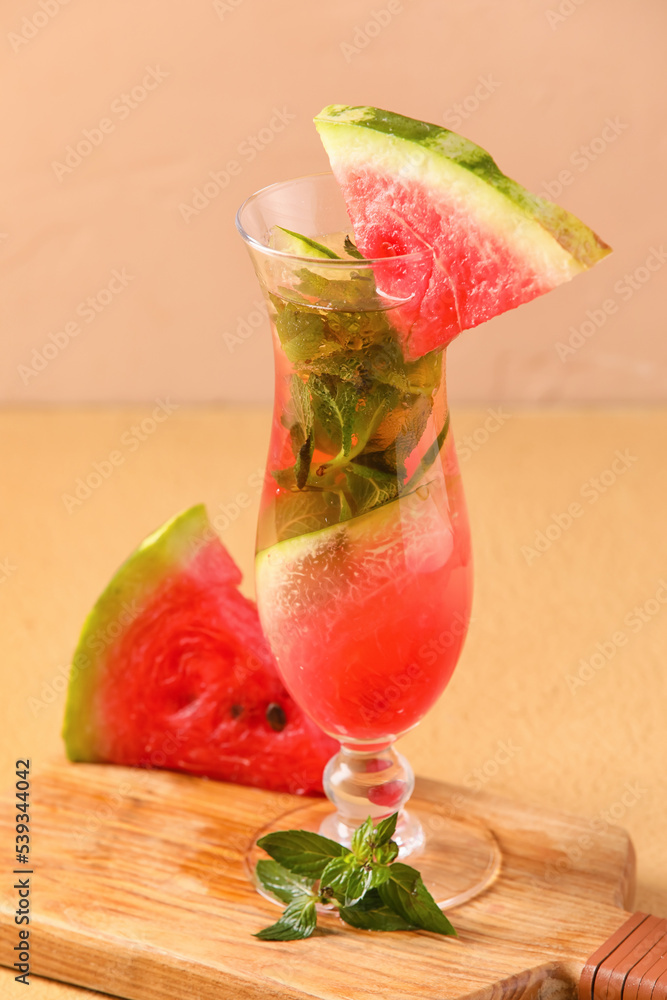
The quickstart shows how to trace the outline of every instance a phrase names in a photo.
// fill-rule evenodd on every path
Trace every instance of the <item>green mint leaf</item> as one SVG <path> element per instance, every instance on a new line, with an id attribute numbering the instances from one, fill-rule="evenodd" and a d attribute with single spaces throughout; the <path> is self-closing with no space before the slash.
<path id="1" fill-rule="evenodd" d="M 384 904 L 406 921 L 424 930 L 445 935 L 456 935 L 455 930 L 445 915 L 439 908 L 426 888 L 418 871 L 404 864 L 396 862 L 388 869 L 390 876 L 386 882 L 378 887 L 379 894 Z"/>
<path id="2" fill-rule="evenodd" d="M 286 489 L 296 489 L 296 482 L 294 465 L 288 468 L 270 471 L 272 476 L 278 485 Z"/>
<path id="3" fill-rule="evenodd" d="M 274 860 L 262 859 L 256 864 L 256 875 L 263 887 L 269 892 L 283 902 L 288 903 L 294 899 L 308 893 L 314 884 L 314 879 L 294 875 Z"/>
<path id="4" fill-rule="evenodd" d="M 368 451 L 373 452 L 383 452 L 386 463 L 396 468 L 403 468 L 406 459 L 419 442 L 425 429 L 432 411 L 433 399 L 423 395 L 405 394 L 392 400 L 392 407 L 386 414 L 368 442 Z"/>
<path id="5" fill-rule="evenodd" d="M 351 303 L 352 311 L 340 311 L 332 308 L 326 312 L 329 338 L 338 342 L 346 351 L 358 351 L 369 346 L 381 344 L 389 335 L 389 328 L 385 312 L 381 309 L 369 307 L 368 297 L 371 290 L 359 281 L 359 295 L 357 303 Z M 340 295 L 340 291 L 330 287 L 329 294 Z"/>
<path id="6" fill-rule="evenodd" d="M 331 890 L 339 902 L 346 906 L 352 905 L 361 899 L 371 886 L 374 873 L 372 867 L 358 862 L 349 851 L 346 856 L 333 859 L 329 862 L 322 874 L 320 882 L 320 892 Z"/>
<path id="7" fill-rule="evenodd" d="M 308 268 L 303 268 L 294 274 L 298 281 L 296 288 L 302 297 L 305 297 L 307 301 L 315 299 L 325 301 L 329 297 L 327 294 L 331 281 L 318 272 L 309 270 Z"/>
<path id="8" fill-rule="evenodd" d="M 351 853 L 344 846 L 318 834 L 303 830 L 288 830 L 268 834 L 258 840 L 258 846 L 267 852 L 273 859 L 293 873 L 319 879 L 330 860 Z"/>
<path id="9" fill-rule="evenodd" d="M 338 901 L 345 906 L 352 905 L 361 899 L 371 885 L 373 875 L 373 871 L 355 860 L 354 855 L 349 853 L 344 857 L 336 858 L 330 861 L 322 874 L 320 882 L 320 893 L 330 889 Z"/>
<path id="10" fill-rule="evenodd" d="M 367 346 L 364 350 L 349 350 L 344 353 L 315 357 L 304 363 L 304 369 L 320 375 L 327 374 L 336 378 L 355 382 L 363 386 L 369 386 L 375 383 L 382 383 L 393 386 L 403 392 L 410 392 L 410 385 L 408 377 L 404 370 L 405 365 L 399 345 L 394 339 Z"/>
<path id="11" fill-rule="evenodd" d="M 368 467 L 360 462 L 364 456 L 359 456 L 357 460 L 349 464 L 346 468 L 346 477 L 348 490 L 354 502 L 356 514 L 361 514 L 392 501 L 399 495 L 399 485 L 395 473 Z"/>
<path id="12" fill-rule="evenodd" d="M 295 477 L 297 489 L 303 490 L 307 482 L 314 449 L 314 435 L 312 429 L 300 447 L 296 456 L 295 471 Z"/>
<path id="13" fill-rule="evenodd" d="M 305 364 L 334 356 L 340 357 L 341 347 L 338 341 L 330 339 L 327 325 L 319 314 L 315 314 L 318 321 L 313 320 L 308 326 L 299 331 L 296 336 L 284 343 L 284 351 L 290 362 L 298 367 Z"/>
<path id="14" fill-rule="evenodd" d="M 313 419 L 313 412 L 309 388 L 297 374 L 291 376 L 290 385 L 290 403 L 284 418 L 284 422 L 289 428 L 295 455 L 312 433 Z"/>
<path id="15" fill-rule="evenodd" d="M 397 489 L 400 485 L 399 480 L 399 472 L 395 452 L 391 447 L 383 451 L 374 451 L 366 450 L 355 457 L 355 464 L 352 470 L 355 474 L 373 478 L 380 486 L 386 479 L 388 483 L 396 482 Z"/>
<path id="16" fill-rule="evenodd" d="M 375 383 L 368 390 L 357 395 L 351 415 L 351 431 L 355 439 L 353 455 L 360 454 L 368 445 L 369 449 L 374 436 L 384 421 L 386 416 L 398 403 L 399 393 L 394 387 L 381 383 Z"/>
<path id="17" fill-rule="evenodd" d="M 317 916 L 315 899 L 306 895 L 296 898 L 287 906 L 281 917 L 277 922 L 253 935 L 262 940 L 284 941 L 302 939 L 311 936 L 316 926 Z"/>
<path id="18" fill-rule="evenodd" d="M 378 861 L 370 865 L 371 876 L 369 883 L 369 888 L 376 888 L 385 883 L 390 877 L 390 866 L 380 861 Z"/>
<path id="19" fill-rule="evenodd" d="M 376 860 L 379 864 L 389 865 L 396 859 L 399 853 L 399 846 L 393 841 L 390 842 L 379 847 L 374 851 Z"/>
<path id="20" fill-rule="evenodd" d="M 345 898 L 346 893 L 351 871 L 350 861 L 354 858 L 348 851 L 346 855 L 335 858 L 329 861 L 322 873 L 320 880 L 320 891 L 322 892 L 326 889 L 332 889 L 337 898 Z"/>
<path id="21" fill-rule="evenodd" d="M 373 872 L 371 868 L 357 863 L 350 866 L 351 869 L 346 888 L 345 898 L 343 902 L 345 906 L 350 906 L 359 901 L 371 886 L 373 879 Z"/>
<path id="22" fill-rule="evenodd" d="M 439 387 L 442 374 L 442 350 L 433 350 L 415 361 L 405 365 L 405 372 L 407 379 L 407 390 L 412 393 L 421 393 L 431 397 L 434 391 Z"/>
<path id="23" fill-rule="evenodd" d="M 344 381 L 351 381 L 358 385 L 362 386 L 365 373 L 361 352 L 349 352 L 309 359 L 300 366 L 301 370 L 306 373 L 318 376 L 327 376 Z"/>
<path id="24" fill-rule="evenodd" d="M 350 256 L 357 259 L 365 259 L 361 253 L 351 239 L 349 235 L 345 235 L 344 247 L 346 252 Z"/>
<path id="25" fill-rule="evenodd" d="M 292 342 L 301 340 L 302 346 L 312 342 L 315 354 L 318 346 L 325 340 L 324 331 L 325 321 L 321 311 L 311 308 L 306 299 L 299 303 L 284 299 L 276 295 L 270 295 L 275 314 L 274 320 L 281 346 L 286 350 Z M 310 356 L 304 349 L 304 357 Z M 293 352 L 298 349 L 294 348 L 289 349 Z"/>
<path id="26" fill-rule="evenodd" d="M 370 849 L 369 840 L 374 828 L 372 817 L 369 816 L 366 821 L 359 826 L 355 831 L 352 838 L 351 846 L 353 854 L 360 860 L 365 861 L 370 855 Z"/>
<path id="27" fill-rule="evenodd" d="M 311 395 L 315 426 L 315 437 L 317 445 L 322 450 L 329 453 L 339 451 L 342 446 L 344 417 L 337 402 L 337 386 L 334 380 L 310 375 L 308 384 Z"/>
<path id="28" fill-rule="evenodd" d="M 338 448 L 338 454 L 323 466 L 325 471 L 340 467 L 364 451 L 373 435 L 382 422 L 386 414 L 397 401 L 398 393 L 395 388 L 379 383 L 366 388 L 362 384 L 323 375 L 319 376 L 311 374 L 308 380 L 315 423 L 315 444 L 325 450 L 327 442 Z"/>
<path id="29" fill-rule="evenodd" d="M 398 812 L 396 812 L 380 821 L 375 828 L 373 835 L 373 843 L 376 847 L 380 847 L 389 843 L 394 835 L 396 829 L 398 818 Z"/>
<path id="30" fill-rule="evenodd" d="M 349 907 L 343 906 L 339 908 L 339 915 L 343 921 L 358 929 L 384 931 L 404 931 L 417 929 L 416 925 L 411 924 L 384 904 L 377 890 L 370 889 L 359 903 Z"/>
<path id="31" fill-rule="evenodd" d="M 321 270 L 315 271 L 303 267 L 296 274 L 298 281 L 296 288 L 301 297 L 321 308 L 330 307 L 329 312 L 336 312 L 339 317 L 354 317 L 354 322 L 365 323 L 365 314 L 381 311 L 382 303 L 377 296 L 373 272 L 369 269 L 355 270 L 342 269 L 343 273 L 341 278 L 327 277 Z M 341 303 L 345 303 L 345 312 L 339 312 L 336 308 Z M 383 329 L 388 327 L 386 315 L 383 320 Z M 332 274 L 331 267 L 327 273 Z"/>
<path id="32" fill-rule="evenodd" d="M 337 410 L 340 415 L 342 434 L 341 449 L 344 457 L 348 458 L 352 452 L 353 442 L 353 435 L 358 423 L 356 416 L 359 403 L 359 395 L 354 385 L 343 381 L 336 385 L 335 399 Z"/>
<path id="33" fill-rule="evenodd" d="M 280 503 L 276 505 L 275 525 L 278 539 L 282 540 L 315 531 L 329 524 L 334 524 L 343 519 L 340 496 L 332 491 L 317 491 L 309 488 L 303 491 L 295 492 L 281 498 Z M 281 470 L 281 473 L 289 473 L 289 483 L 284 483 L 274 476 L 280 485 L 296 488 L 294 470 Z"/>

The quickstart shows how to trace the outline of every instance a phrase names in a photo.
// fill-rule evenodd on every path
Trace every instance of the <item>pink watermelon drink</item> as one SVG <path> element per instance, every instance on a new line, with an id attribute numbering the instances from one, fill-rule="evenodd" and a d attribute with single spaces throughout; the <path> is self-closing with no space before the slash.
<path id="1" fill-rule="evenodd" d="M 320 726 L 348 746 L 386 745 L 418 722 L 449 682 L 465 636 L 470 610 L 472 578 L 469 531 L 448 414 L 443 349 L 406 361 L 393 316 L 414 307 L 411 283 L 424 288 L 433 263 L 430 248 L 376 263 L 363 260 L 345 234 L 321 241 L 277 227 L 270 213 L 264 228 L 270 247 L 252 251 L 268 292 L 276 363 L 275 409 L 259 526 L 256 571 L 258 605 L 262 623 L 288 690 Z M 331 205 L 337 192 L 331 176 L 275 186 L 298 205 L 310 196 Z M 275 199 L 277 189 L 268 189 L 259 199 Z M 434 637 L 443 640 L 427 650 Z"/>
<path id="2" fill-rule="evenodd" d="M 350 747 L 376 749 L 393 741 L 422 718 L 449 682 L 462 646 L 471 607 L 472 568 L 467 517 L 451 444 L 445 446 L 446 460 L 451 460 L 451 474 L 446 476 L 441 460 L 416 490 L 386 505 L 330 527 L 274 545 L 258 554 L 257 572 L 260 613 L 287 688 L 320 727 Z"/>
<path id="3" fill-rule="evenodd" d="M 328 364 L 326 382 L 311 372 L 303 384 L 301 410 L 312 406 L 312 454 L 307 472 L 303 470 L 303 433 L 294 441 L 295 432 L 285 415 L 293 412 L 294 379 L 300 380 L 300 366 L 287 365 L 277 378 L 277 409 L 269 463 L 272 479 L 263 496 L 256 567 L 257 594 L 261 619 L 287 688 L 322 729 L 349 745 L 386 744 L 415 725 L 432 705 L 450 679 L 465 636 L 471 603 L 472 571 L 468 521 L 447 409 L 442 351 L 423 365 L 402 365 L 402 372 L 422 372 L 423 382 L 408 389 L 383 383 L 352 382 L 348 415 L 343 408 L 349 383 L 339 374 L 350 361 L 350 352 L 342 353 L 338 365 Z M 321 400 L 338 400 L 339 432 Z M 274 317 L 274 336 L 280 357 L 279 315 Z M 348 455 L 340 441 L 350 420 Z M 388 352 L 393 340 L 389 339 L 379 345 Z M 382 372 L 389 378 L 396 368 Z"/>
<path id="4" fill-rule="evenodd" d="M 369 813 L 375 818 L 405 803 L 413 786 L 409 766 L 391 747 L 393 740 L 416 724 L 446 687 L 460 654 L 471 610 L 472 570 L 468 522 L 449 421 L 445 382 L 445 347 L 461 331 L 546 292 L 591 266 L 610 251 L 606 244 L 571 214 L 529 193 L 504 175 L 484 150 L 447 130 L 372 108 L 330 106 L 315 119 L 337 181 L 326 175 L 275 185 L 248 199 L 237 220 L 270 305 L 276 366 L 275 408 L 258 533 L 256 576 L 259 616 L 288 690 L 309 715 L 344 747 L 325 771 L 325 791 L 339 808 L 333 832 L 341 836 Z M 413 825 L 404 843 L 420 843 Z"/>

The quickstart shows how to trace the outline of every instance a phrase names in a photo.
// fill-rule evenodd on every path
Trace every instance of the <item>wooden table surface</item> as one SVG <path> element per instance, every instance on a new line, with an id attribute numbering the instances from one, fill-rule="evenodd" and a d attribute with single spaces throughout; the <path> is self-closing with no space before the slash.
<path id="1" fill-rule="evenodd" d="M 592 825 L 612 821 L 629 829 L 639 856 L 636 907 L 667 916 L 667 728 L 664 723 L 667 704 L 667 410 L 632 409 L 532 412 L 504 408 L 453 410 L 453 422 L 470 509 L 476 564 L 476 594 L 469 638 L 452 683 L 438 705 L 402 745 L 419 774 L 587 816 Z M 270 415 L 263 409 L 195 409 L 163 400 L 149 408 L 15 411 L 0 412 L 0 594 L 2 726 L 0 730 L 0 778 L 3 789 L 12 784 L 14 759 L 29 756 L 34 768 L 63 754 L 60 734 L 67 664 L 85 615 L 115 568 L 144 536 L 181 508 L 205 500 L 227 546 L 245 573 L 244 589 L 251 595 L 253 540 L 258 501 L 255 474 L 263 468 Z M 32 995 L 42 1000 L 73 1000 L 95 994 L 35 978 Z M 0 969 L 0 998 L 22 996 L 9 970 Z M 14 900 L 5 844 L 0 900 Z M 39 906 L 39 844 L 34 844 L 34 906 Z"/>

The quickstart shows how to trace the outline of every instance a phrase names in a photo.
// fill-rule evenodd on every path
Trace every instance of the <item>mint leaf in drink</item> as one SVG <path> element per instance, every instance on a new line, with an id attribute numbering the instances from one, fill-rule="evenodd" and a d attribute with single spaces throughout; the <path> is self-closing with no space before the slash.
<path id="1" fill-rule="evenodd" d="M 308 386 L 311 396 L 317 442 L 319 447 L 326 451 L 332 451 L 339 450 L 342 444 L 344 418 L 336 401 L 336 380 L 322 378 L 311 374 L 308 379 Z"/>
<path id="2" fill-rule="evenodd" d="M 301 449 L 313 432 L 313 422 L 314 416 L 309 391 L 303 380 L 296 374 L 290 378 L 290 402 L 282 418 L 283 425 L 289 429 L 291 443 L 293 454 L 298 458 Z"/>
<path id="3" fill-rule="evenodd" d="M 259 839 L 257 843 L 264 850 L 278 863 L 293 873 L 319 879 L 331 859 L 351 853 L 344 846 L 318 834 L 303 830 L 289 830 L 269 834 Z"/>
<path id="4" fill-rule="evenodd" d="M 282 498 L 281 503 L 276 506 L 276 530 L 280 538 L 285 539 L 317 530 L 329 524 L 337 524 L 341 518 L 341 497 L 335 491 L 309 489 L 293 492 Z M 280 471 L 289 473 L 288 488 L 296 488 L 294 469 Z"/>
<path id="5" fill-rule="evenodd" d="M 441 351 L 431 351 L 413 362 L 406 364 L 405 369 L 407 377 L 408 391 L 412 393 L 421 393 L 431 397 L 434 390 L 439 387 L 442 369 L 442 362 Z"/>
<path id="6" fill-rule="evenodd" d="M 311 428 L 305 440 L 301 445 L 296 456 L 295 471 L 295 478 L 297 489 L 301 490 L 305 487 L 308 477 L 314 449 L 314 436 L 312 428 Z"/>
<path id="7" fill-rule="evenodd" d="M 333 307 L 337 314 L 350 316 L 363 311 L 380 311 L 383 305 L 376 292 L 374 276 L 370 269 L 354 270 L 342 269 L 341 277 L 328 277 L 320 271 L 314 271 L 303 267 L 296 274 L 297 280 L 296 289 L 300 296 L 321 308 Z M 346 307 L 345 313 L 335 309 L 335 305 L 344 302 Z M 327 274 L 333 274 L 333 269 L 329 268 Z M 383 324 L 386 330 L 387 324 L 386 317 Z"/>
<path id="8" fill-rule="evenodd" d="M 368 290 L 361 289 L 360 298 L 354 309 L 350 311 L 345 311 L 333 309 L 327 312 L 327 325 L 330 337 L 335 340 L 347 351 L 355 351 L 384 342 L 388 335 L 389 329 L 385 312 L 377 306 L 369 307 L 367 303 L 363 301 L 363 296 L 368 296 Z M 330 289 L 329 293 L 335 302 L 335 294 L 334 289 Z"/>
<path id="9" fill-rule="evenodd" d="M 349 907 L 341 906 L 338 911 L 340 918 L 346 923 L 358 929 L 390 932 L 395 931 L 406 931 L 418 929 L 416 925 L 411 924 L 384 904 L 377 889 L 370 889 L 359 902 Z"/>
<path id="10" fill-rule="evenodd" d="M 311 392 L 313 414 L 316 423 L 315 436 L 318 444 L 323 433 L 329 441 L 339 443 L 339 452 L 331 461 L 324 464 L 324 471 L 341 465 L 343 459 L 349 459 L 363 452 L 387 413 L 395 403 L 398 393 L 393 387 L 378 383 L 366 387 L 361 381 L 343 380 L 327 375 L 318 376 L 311 374 L 308 380 L 308 386 Z"/>
<path id="11" fill-rule="evenodd" d="M 291 363 L 298 366 L 312 360 L 341 354 L 341 346 L 337 339 L 330 337 L 328 327 L 324 316 L 312 309 L 308 310 L 287 304 L 282 310 L 276 323 L 277 328 L 285 354 Z"/>
<path id="12" fill-rule="evenodd" d="M 318 375 L 328 375 L 346 381 L 353 381 L 361 387 L 369 387 L 378 382 L 387 384 L 406 392 L 410 390 L 410 383 L 398 344 L 393 341 L 385 343 L 372 344 L 363 350 L 349 350 L 344 352 L 318 355 L 306 361 L 300 366 L 300 370 Z"/>
<path id="13" fill-rule="evenodd" d="M 368 442 L 368 452 L 391 454 L 393 467 L 404 471 L 404 464 L 407 458 L 420 441 L 432 411 L 432 399 L 426 396 L 413 394 L 404 394 L 396 400 L 397 404 L 385 415 Z"/>
<path id="14" fill-rule="evenodd" d="M 271 475 L 278 485 L 285 489 L 291 490 L 296 488 L 296 483 L 295 470 L 294 465 L 283 469 L 275 469 L 271 471 Z"/>
<path id="15" fill-rule="evenodd" d="M 345 236 L 344 246 L 346 253 L 350 256 L 357 259 L 365 259 L 361 253 L 351 239 L 349 235 Z"/>
<path id="16" fill-rule="evenodd" d="M 256 864 L 256 874 L 263 887 L 269 892 L 283 902 L 288 903 L 301 896 L 310 894 L 315 879 L 295 875 L 274 860 L 262 859 Z"/>
<path id="17" fill-rule="evenodd" d="M 277 922 L 253 935 L 262 940 L 287 941 L 307 938 L 312 935 L 317 923 L 316 899 L 311 896 L 304 895 L 293 899 L 288 905 L 280 918 Z"/>
<path id="18" fill-rule="evenodd" d="M 390 866 L 388 880 L 378 887 L 378 891 L 383 903 L 406 921 L 424 930 L 445 935 L 457 935 L 450 922 L 437 905 L 424 884 L 419 872 L 410 866 L 397 862 Z"/>
<path id="19" fill-rule="evenodd" d="M 299 534 L 300 516 L 289 495 L 317 493 L 319 499 L 307 504 L 306 523 L 310 531 L 364 514 L 412 491 L 437 457 L 447 431 L 438 435 L 407 482 L 409 459 L 430 428 L 434 401 L 442 376 L 442 352 L 433 351 L 411 362 L 405 359 L 385 301 L 377 293 L 372 269 L 359 268 L 348 258 L 348 268 L 302 267 L 296 273 L 296 288 L 281 288 L 271 297 L 277 333 L 292 370 L 289 383 L 290 397 L 282 419 L 289 432 L 293 459 L 290 467 L 271 472 L 284 491 L 276 507 L 286 506 L 288 510 L 275 516 L 276 541 Z M 285 231 L 284 236 L 305 243 L 309 238 Z M 344 252 L 353 255 L 354 245 L 349 239 Z M 326 516 L 317 524 L 317 510 Z"/>
<path id="20" fill-rule="evenodd" d="M 395 471 L 377 469 L 361 464 L 365 456 L 359 456 L 356 461 L 349 464 L 346 468 L 346 478 L 348 492 L 354 503 L 354 514 L 360 515 L 397 498 L 399 491 L 399 484 L 397 480 Z"/>

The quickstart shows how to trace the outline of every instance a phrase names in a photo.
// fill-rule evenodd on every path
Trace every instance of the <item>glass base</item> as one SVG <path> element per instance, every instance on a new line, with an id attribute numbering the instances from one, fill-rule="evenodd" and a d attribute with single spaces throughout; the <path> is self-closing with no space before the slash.
<path id="1" fill-rule="evenodd" d="M 399 859 L 419 870 L 427 887 L 439 906 L 444 909 L 455 907 L 477 896 L 491 885 L 500 871 L 502 854 L 492 831 L 479 819 L 468 817 L 450 817 L 443 814 L 442 802 L 437 804 L 413 794 L 409 802 L 409 809 L 403 813 L 395 838 L 400 848 Z M 349 829 L 337 822 L 337 815 L 329 801 L 312 799 L 297 808 L 278 817 L 258 833 L 257 839 L 271 832 L 289 829 L 306 829 L 349 844 Z M 255 863 L 266 855 L 254 842 L 246 857 L 246 868 L 251 879 L 260 893 L 273 902 L 285 906 L 266 892 L 254 877 Z"/>

